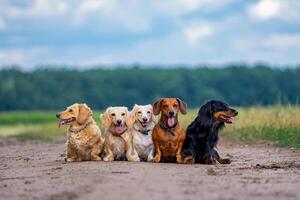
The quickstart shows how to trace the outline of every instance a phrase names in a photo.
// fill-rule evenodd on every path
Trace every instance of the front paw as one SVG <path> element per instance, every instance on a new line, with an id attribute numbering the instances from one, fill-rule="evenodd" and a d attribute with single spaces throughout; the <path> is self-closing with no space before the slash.
<path id="1" fill-rule="evenodd" d="M 162 158 L 158 155 L 156 155 L 152 160 L 152 162 L 159 163 L 161 159 Z"/>
<path id="2" fill-rule="evenodd" d="M 93 157 L 91 157 L 91 160 L 94 161 L 101 161 L 101 157 L 97 156 Z"/>
<path id="3" fill-rule="evenodd" d="M 78 160 L 75 158 L 65 158 L 65 161 L 68 162 L 74 162 Z"/>
<path id="4" fill-rule="evenodd" d="M 176 158 L 176 162 L 180 164 L 184 163 L 183 162 L 183 160 L 181 156 L 177 156 Z"/>
<path id="5" fill-rule="evenodd" d="M 133 157 L 128 157 L 128 161 L 133 162 L 140 162 L 140 158 L 137 156 L 131 156 Z"/>
<path id="6" fill-rule="evenodd" d="M 194 164 L 195 162 L 195 158 L 192 156 L 188 156 L 184 159 L 183 163 L 186 164 Z"/>
<path id="7" fill-rule="evenodd" d="M 217 163 L 216 159 L 214 159 L 214 158 L 210 156 L 210 157 L 207 158 L 205 162 L 205 164 L 212 165 L 216 165 Z"/>
<path id="8" fill-rule="evenodd" d="M 227 158 L 220 158 L 216 160 L 221 164 L 230 164 L 231 163 L 231 159 Z"/>
<path id="9" fill-rule="evenodd" d="M 113 160 L 113 158 L 111 157 L 105 157 L 104 156 L 103 161 L 108 162 L 112 162 Z"/>

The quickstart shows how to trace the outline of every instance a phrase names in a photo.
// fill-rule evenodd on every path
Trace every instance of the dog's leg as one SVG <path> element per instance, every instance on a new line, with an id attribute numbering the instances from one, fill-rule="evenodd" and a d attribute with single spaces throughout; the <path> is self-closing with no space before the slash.
<path id="1" fill-rule="evenodd" d="M 219 155 L 219 154 L 216 149 L 213 150 L 214 156 L 219 163 L 222 164 L 230 164 L 231 163 L 231 159 L 227 158 L 221 158 Z"/>
<path id="2" fill-rule="evenodd" d="M 104 146 L 105 157 L 103 159 L 104 161 L 109 162 L 113 161 L 114 159 L 113 152 L 112 151 L 106 143 Z"/>
<path id="3" fill-rule="evenodd" d="M 212 165 L 216 165 L 217 163 L 216 159 L 211 156 L 210 156 L 205 160 L 205 164 Z"/>
<path id="4" fill-rule="evenodd" d="M 100 155 L 99 157 L 100 151 L 99 145 L 101 144 L 97 145 L 96 145 L 92 148 L 91 153 L 91 160 L 93 161 L 97 161 L 101 160 Z"/>
<path id="5" fill-rule="evenodd" d="M 126 143 L 125 145 L 126 147 L 125 146 L 126 152 L 126 157 L 128 161 L 139 162 L 140 160 L 140 159 L 136 150 L 133 146 L 133 144 L 131 138 L 129 138 Z"/>
<path id="6" fill-rule="evenodd" d="M 176 154 L 176 159 L 177 163 L 183 163 L 182 154 L 183 141 L 180 141 L 178 145 L 178 148 Z"/>
<path id="7" fill-rule="evenodd" d="M 161 152 L 159 147 L 159 143 L 154 141 L 152 142 L 154 142 L 155 150 L 155 155 L 153 159 L 152 158 L 152 162 L 156 162 L 156 163 L 160 162 L 161 158 Z"/>
<path id="8" fill-rule="evenodd" d="M 153 160 L 154 154 L 154 148 L 151 148 L 151 149 L 149 153 L 147 158 L 147 162 L 151 162 Z"/>
<path id="9" fill-rule="evenodd" d="M 66 146 L 66 156 L 65 161 L 70 162 L 78 161 L 77 155 L 75 150 L 71 148 L 71 146 L 67 141 Z"/>

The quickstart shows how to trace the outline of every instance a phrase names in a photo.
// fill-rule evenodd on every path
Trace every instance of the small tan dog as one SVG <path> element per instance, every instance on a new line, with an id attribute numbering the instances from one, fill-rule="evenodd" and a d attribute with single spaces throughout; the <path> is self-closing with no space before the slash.
<path id="1" fill-rule="evenodd" d="M 101 137 L 101 132 L 99 128 L 92 117 L 92 110 L 85 104 L 80 104 L 76 103 L 66 108 L 68 109 L 64 110 L 66 111 L 61 112 L 56 115 L 59 120 L 59 126 L 64 125 L 69 125 L 67 133 L 66 152 L 66 161 L 70 162 L 75 161 L 85 161 L 92 160 L 96 161 L 101 159 L 99 155 L 103 148 L 104 141 Z"/>
<path id="2" fill-rule="evenodd" d="M 131 112 L 134 117 L 135 123 L 134 121 L 132 133 L 133 139 L 133 146 L 135 150 L 136 150 L 138 154 L 140 159 L 148 162 L 152 160 L 154 155 L 154 147 L 152 139 L 152 131 L 154 127 L 157 122 L 158 121 L 156 116 L 154 116 L 153 111 L 152 105 L 148 104 L 150 105 L 134 105 L 134 106 Z"/>
<path id="3" fill-rule="evenodd" d="M 127 108 L 128 107 L 110 107 L 100 116 L 103 125 L 105 129 L 105 142 L 104 147 L 105 157 L 102 159 L 105 161 L 122 160 L 126 158 L 129 161 L 140 161 L 137 153 L 133 147 L 132 142 L 132 136 L 131 132 L 132 130 L 133 118 Z"/>

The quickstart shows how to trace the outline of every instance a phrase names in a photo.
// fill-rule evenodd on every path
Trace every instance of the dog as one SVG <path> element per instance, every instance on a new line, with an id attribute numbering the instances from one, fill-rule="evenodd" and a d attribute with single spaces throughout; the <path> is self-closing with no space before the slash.
<path id="1" fill-rule="evenodd" d="M 105 138 L 104 149 L 105 157 L 102 159 L 105 161 L 122 160 L 126 159 L 129 161 L 140 161 L 140 160 L 136 151 L 133 147 L 132 140 L 132 127 L 134 119 L 130 112 L 129 112 L 127 107 L 109 107 L 100 117 L 103 125 L 105 129 Z"/>
<path id="2" fill-rule="evenodd" d="M 177 163 L 183 163 L 182 154 L 182 149 L 184 141 L 186 137 L 185 131 L 180 125 L 178 121 L 178 112 L 181 112 L 182 114 L 186 114 L 187 105 L 183 101 L 178 98 L 162 98 L 153 104 L 153 111 L 154 115 L 159 115 L 161 111 L 161 116 L 159 122 L 155 126 L 153 130 L 152 137 L 155 149 L 155 155 L 152 161 L 154 162 L 167 161 L 171 161 L 171 162 L 175 159 Z"/>
<path id="3" fill-rule="evenodd" d="M 218 135 L 220 130 L 227 124 L 232 124 L 234 121 L 234 117 L 238 115 L 237 111 L 224 102 L 215 100 L 210 100 L 203 105 L 199 110 L 198 115 L 195 119 L 187 128 L 186 135 L 187 133 L 186 140 L 184 143 L 183 149 L 184 163 L 216 164 L 218 163 L 223 164 L 230 164 L 231 160 L 228 158 L 221 158 L 219 154 L 216 149 L 218 141 Z"/>
<path id="4" fill-rule="evenodd" d="M 133 147 L 137 152 L 140 159 L 144 161 L 149 161 L 148 162 L 152 160 L 154 155 L 154 147 L 152 139 L 152 131 L 154 127 L 157 122 L 156 116 L 153 115 L 153 110 L 152 105 L 137 105 L 135 104 L 131 112 L 134 118 L 133 130 L 132 131 L 133 143 Z"/>
<path id="5" fill-rule="evenodd" d="M 68 109 L 59 113 L 55 116 L 59 119 L 59 127 L 63 125 L 69 125 L 67 133 L 66 152 L 66 162 L 79 161 L 86 161 L 90 160 L 95 161 L 101 160 L 100 153 L 102 152 L 104 141 L 101 136 L 101 132 L 99 128 L 92 117 L 93 111 L 85 104 L 80 104 L 76 103 L 66 108 Z"/>

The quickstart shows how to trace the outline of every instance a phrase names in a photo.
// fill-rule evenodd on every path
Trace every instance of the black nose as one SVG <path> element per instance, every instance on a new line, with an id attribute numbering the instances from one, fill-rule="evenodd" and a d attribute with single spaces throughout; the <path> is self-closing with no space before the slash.
<path id="1" fill-rule="evenodd" d="M 147 118 L 143 118 L 143 121 L 146 122 L 147 120 Z"/>
<path id="2" fill-rule="evenodd" d="M 58 114 L 57 112 L 56 117 L 59 118 L 60 116 L 59 112 Z"/>
<path id="3" fill-rule="evenodd" d="M 174 116 L 174 111 L 170 110 L 171 111 L 168 111 L 169 116 L 172 116 L 170 117 Z"/>
<path id="4" fill-rule="evenodd" d="M 117 124 L 121 124 L 122 122 L 122 120 L 117 120 Z"/>

